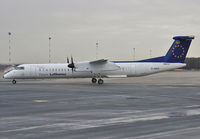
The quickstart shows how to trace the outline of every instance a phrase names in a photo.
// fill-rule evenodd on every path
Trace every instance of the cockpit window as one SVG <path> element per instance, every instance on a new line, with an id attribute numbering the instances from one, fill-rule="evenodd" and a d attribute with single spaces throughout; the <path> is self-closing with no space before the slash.
<path id="1" fill-rule="evenodd" d="M 15 69 L 14 67 L 9 67 L 5 69 L 4 72 L 5 74 Z"/>
<path id="2" fill-rule="evenodd" d="M 4 70 L 4 74 L 5 74 L 13 70 L 22 70 L 26 69 L 22 66 L 19 66 L 15 65 L 17 66 L 12 66 L 7 68 Z"/>
<path id="3" fill-rule="evenodd" d="M 24 70 L 24 67 L 15 67 L 16 70 Z"/>

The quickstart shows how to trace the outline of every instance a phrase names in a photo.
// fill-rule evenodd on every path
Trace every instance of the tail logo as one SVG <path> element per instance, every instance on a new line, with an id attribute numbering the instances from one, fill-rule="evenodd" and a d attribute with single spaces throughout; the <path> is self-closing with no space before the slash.
<path id="1" fill-rule="evenodd" d="M 178 40 L 177 39 L 176 44 L 180 44 L 180 41 Z"/>
<path id="2" fill-rule="evenodd" d="M 175 45 L 173 49 L 172 47 L 172 54 L 174 57 L 175 58 L 181 58 L 185 55 L 185 51 L 182 45 L 176 45 Z M 176 41 L 176 44 L 177 44 L 178 41 Z M 180 44 L 180 41 L 179 42 Z"/>

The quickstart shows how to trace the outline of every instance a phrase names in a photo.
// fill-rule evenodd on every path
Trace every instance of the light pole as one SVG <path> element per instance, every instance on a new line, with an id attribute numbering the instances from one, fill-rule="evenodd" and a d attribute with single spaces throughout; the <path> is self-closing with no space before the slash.
<path id="1" fill-rule="evenodd" d="M 135 54 L 135 48 L 133 48 L 133 59 L 134 61 L 136 57 Z"/>
<path id="2" fill-rule="evenodd" d="M 150 48 L 150 59 L 152 56 L 152 50 Z"/>
<path id="3" fill-rule="evenodd" d="M 11 64 L 11 32 L 8 32 L 9 38 L 9 64 Z"/>
<path id="4" fill-rule="evenodd" d="M 49 39 L 49 63 L 51 63 L 51 37 L 47 38 Z"/>
<path id="5" fill-rule="evenodd" d="M 96 45 L 96 59 L 98 59 L 98 46 L 99 44 L 97 40 Z"/>

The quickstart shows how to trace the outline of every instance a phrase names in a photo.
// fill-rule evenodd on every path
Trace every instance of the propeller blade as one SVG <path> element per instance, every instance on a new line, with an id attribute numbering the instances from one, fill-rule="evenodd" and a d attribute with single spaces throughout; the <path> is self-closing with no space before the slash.
<path id="1" fill-rule="evenodd" d="M 74 64 L 72 55 L 71 58 L 71 63 Z"/>
<path id="2" fill-rule="evenodd" d="M 68 64 L 68 67 L 72 69 L 72 72 L 76 70 L 73 69 L 75 69 L 74 60 L 73 62 L 73 57 L 71 55 L 71 62 L 72 63 Z"/>
<path id="3" fill-rule="evenodd" d="M 69 63 L 69 58 L 67 56 L 67 63 Z"/>

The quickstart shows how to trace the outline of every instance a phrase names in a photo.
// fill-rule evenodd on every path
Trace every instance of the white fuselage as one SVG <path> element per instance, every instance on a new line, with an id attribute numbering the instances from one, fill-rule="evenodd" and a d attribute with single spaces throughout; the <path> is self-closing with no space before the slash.
<path id="1" fill-rule="evenodd" d="M 80 62 L 79 65 L 84 65 L 84 66 L 80 68 L 73 71 L 72 70 L 72 69 L 68 67 L 68 64 L 24 64 L 17 66 L 20 67 L 24 67 L 21 69 L 14 69 L 4 74 L 4 78 L 9 79 L 35 79 L 56 78 L 91 78 L 100 76 L 101 77 L 129 77 L 142 76 L 173 69 L 183 67 L 187 64 L 181 63 L 170 63 L 140 62 L 120 63 L 115 63 L 119 68 L 115 70 L 98 70 L 97 68 L 93 69 L 89 64 L 86 64 L 90 62 Z"/>

